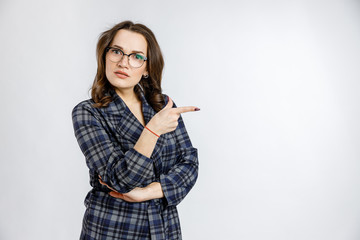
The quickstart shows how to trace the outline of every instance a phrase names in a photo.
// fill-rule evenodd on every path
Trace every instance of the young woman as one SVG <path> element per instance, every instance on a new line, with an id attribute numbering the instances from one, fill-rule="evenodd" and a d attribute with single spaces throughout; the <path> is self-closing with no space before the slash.
<path id="1" fill-rule="evenodd" d="M 167 95 L 162 93 L 161 80 L 164 63 L 160 48 L 152 31 L 142 24 L 135 24 L 130 21 L 123 21 L 101 34 L 97 46 L 97 72 L 91 91 L 92 98 L 79 103 L 72 109 L 72 118 L 75 136 L 84 155 L 89 169 L 91 190 L 87 195 L 84 202 L 86 207 L 80 239 L 181 239 L 180 223 L 176 206 L 181 202 L 195 184 L 198 174 L 198 158 L 197 149 L 193 147 L 180 114 L 200 110 L 194 106 L 178 107 Z"/>

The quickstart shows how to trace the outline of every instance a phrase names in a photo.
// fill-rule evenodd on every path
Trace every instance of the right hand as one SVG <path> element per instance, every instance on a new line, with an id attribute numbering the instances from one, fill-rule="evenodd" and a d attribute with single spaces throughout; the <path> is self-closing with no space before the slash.
<path id="1" fill-rule="evenodd" d="M 147 125 L 147 127 L 148 127 L 156 133 L 160 135 L 163 134 L 173 131 L 177 128 L 178 124 L 178 117 L 179 119 L 181 113 L 189 112 L 194 111 L 196 107 L 192 106 L 181 107 L 173 108 L 173 102 L 171 98 L 169 96 L 169 100 L 166 106 L 161 110 L 154 115 Z"/>

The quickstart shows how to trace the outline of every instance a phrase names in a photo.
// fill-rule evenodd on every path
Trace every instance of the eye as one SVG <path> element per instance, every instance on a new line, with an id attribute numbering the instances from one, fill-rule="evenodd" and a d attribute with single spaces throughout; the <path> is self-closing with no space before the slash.
<path id="1" fill-rule="evenodd" d="M 135 58 L 139 60 L 144 60 L 144 57 L 142 55 L 138 54 L 137 55 L 136 53 Z"/>
<path id="2" fill-rule="evenodd" d="M 117 49 L 111 49 L 112 53 L 119 55 L 123 55 L 122 54 L 121 50 Z"/>

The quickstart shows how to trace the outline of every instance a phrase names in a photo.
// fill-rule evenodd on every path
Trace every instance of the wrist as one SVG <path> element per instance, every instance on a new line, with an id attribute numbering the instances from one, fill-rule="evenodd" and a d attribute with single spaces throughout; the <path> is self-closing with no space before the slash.
<path id="1" fill-rule="evenodd" d="M 162 198 L 164 196 L 162 191 L 161 184 L 158 182 L 153 182 L 146 187 L 147 189 L 148 187 L 147 193 L 148 191 L 147 195 L 151 198 L 150 199 Z"/>
<path id="2" fill-rule="evenodd" d="M 159 130 L 154 126 L 150 123 L 149 122 L 146 126 L 145 124 L 145 127 L 147 130 L 148 131 L 155 135 L 155 136 L 160 137 L 161 134 Z"/>

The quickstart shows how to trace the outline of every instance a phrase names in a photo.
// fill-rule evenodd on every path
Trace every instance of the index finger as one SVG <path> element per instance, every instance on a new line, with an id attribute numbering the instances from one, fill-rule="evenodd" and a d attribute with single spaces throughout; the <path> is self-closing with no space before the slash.
<path id="1" fill-rule="evenodd" d="M 195 111 L 199 111 L 200 109 L 194 106 L 186 106 L 182 107 L 179 107 L 173 108 L 175 112 L 180 114 L 182 113 Z"/>

